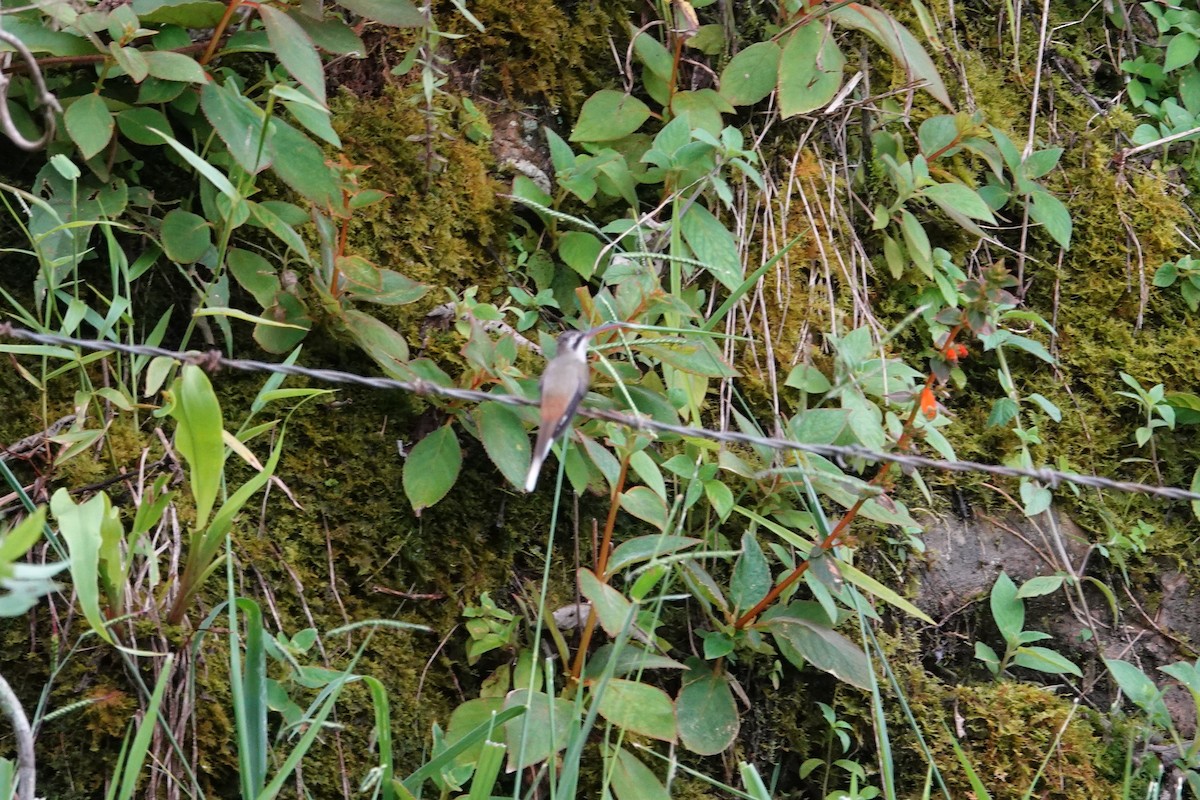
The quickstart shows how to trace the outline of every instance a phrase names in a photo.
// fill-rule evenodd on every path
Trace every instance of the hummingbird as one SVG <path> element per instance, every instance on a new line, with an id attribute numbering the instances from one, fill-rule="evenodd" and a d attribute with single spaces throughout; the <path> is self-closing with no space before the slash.
<path id="1" fill-rule="evenodd" d="M 558 337 L 556 356 L 548 362 L 540 379 L 540 426 L 531 457 L 531 462 L 525 485 L 525 491 L 532 492 L 536 486 L 541 469 L 554 443 L 568 428 L 580 403 L 587 394 L 590 378 L 590 367 L 587 359 L 590 342 L 595 335 L 617 326 L 617 323 L 609 323 L 586 331 L 567 330 Z"/>

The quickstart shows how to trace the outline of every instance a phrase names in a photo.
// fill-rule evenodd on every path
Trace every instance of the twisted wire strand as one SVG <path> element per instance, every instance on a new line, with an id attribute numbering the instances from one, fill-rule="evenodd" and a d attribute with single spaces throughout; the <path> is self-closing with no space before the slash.
<path id="1" fill-rule="evenodd" d="M 615 423 L 635 429 L 767 448 L 777 451 L 795 451 L 813 454 L 840 461 L 851 459 L 897 464 L 902 467 L 921 468 L 960 473 L 979 473 L 1002 477 L 1031 478 L 1055 489 L 1063 483 L 1098 489 L 1141 494 L 1173 500 L 1200 501 L 1200 493 L 1176 487 L 1147 484 L 1045 468 L 1028 469 L 966 460 L 949 460 L 932 458 L 913 453 L 875 451 L 861 446 L 806 443 L 788 439 L 674 424 L 613 411 L 581 408 L 578 413 L 582 416 Z M 217 351 L 179 351 L 158 347 L 40 333 L 0 321 L 0 337 L 56 346 L 72 347 L 94 352 L 118 352 L 130 355 L 160 357 L 197 365 L 211 373 L 221 368 L 254 373 L 276 373 L 328 383 L 404 391 L 421 396 L 434 396 L 471 402 L 496 402 L 516 406 L 534 406 L 538 401 L 513 395 L 491 394 L 482 391 L 442 386 L 422 379 L 404 380 L 368 376 L 337 370 L 313 368 L 247 359 L 228 358 Z"/>

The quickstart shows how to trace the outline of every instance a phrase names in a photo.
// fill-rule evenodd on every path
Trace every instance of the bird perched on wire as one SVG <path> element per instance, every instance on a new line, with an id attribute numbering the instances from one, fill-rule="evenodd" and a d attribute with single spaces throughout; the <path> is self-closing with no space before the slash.
<path id="1" fill-rule="evenodd" d="M 554 443 L 568 429 L 580 403 L 587 394 L 590 378 L 590 367 L 588 363 L 588 351 L 592 337 L 602 332 L 618 327 L 621 323 L 609 323 L 586 331 L 567 330 L 558 337 L 556 355 L 547 363 L 540 380 L 540 426 L 531 457 L 531 462 L 525 485 L 525 491 L 532 492 L 536 486 L 541 469 Z"/>

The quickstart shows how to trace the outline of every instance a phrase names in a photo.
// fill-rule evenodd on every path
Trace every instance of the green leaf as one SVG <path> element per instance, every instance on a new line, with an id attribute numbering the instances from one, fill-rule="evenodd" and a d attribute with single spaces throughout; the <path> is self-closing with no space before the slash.
<path id="1" fill-rule="evenodd" d="M 669 81 L 674 67 L 674 60 L 670 51 L 647 30 L 638 30 L 634 29 L 635 37 L 632 42 L 635 54 L 648 70 L 663 81 Z"/>
<path id="2" fill-rule="evenodd" d="M 425 18 L 417 7 L 409 0 L 338 0 L 337 4 L 346 8 L 355 13 L 386 25 L 398 27 L 423 27 L 426 23 Z"/>
<path id="3" fill-rule="evenodd" d="M 741 541 L 742 551 L 735 564 L 730 584 L 730 599 L 734 602 L 735 610 L 743 612 L 751 608 L 763 598 L 771 588 L 772 581 L 769 566 L 762 550 L 753 534 L 743 533 Z"/>
<path id="4" fill-rule="evenodd" d="M 698 260 L 704 263 L 707 270 L 730 291 L 736 290 L 742 282 L 742 265 L 734 236 L 708 209 L 697 201 L 690 205 L 680 221 L 680 229 L 684 239 Z"/>
<path id="5" fill-rule="evenodd" d="M 506 709 L 522 706 L 528 707 L 524 717 L 508 722 L 505 726 L 505 739 L 508 749 L 508 767 L 510 771 L 541 763 L 565 747 L 578 722 L 574 704 L 561 698 L 551 697 L 544 692 L 525 689 L 516 689 L 507 694 L 504 705 Z"/>
<path id="6" fill-rule="evenodd" d="M 462 453 L 456 436 L 451 425 L 443 425 L 416 444 L 405 461 L 403 469 L 403 487 L 416 515 L 420 516 L 422 511 L 443 499 L 457 479 L 462 465 Z"/>
<path id="7" fill-rule="evenodd" d="M 1111 674 L 1124 694 L 1141 709 L 1150 715 L 1152 723 L 1164 727 L 1170 724 L 1171 717 L 1162 699 L 1162 693 L 1158 688 L 1142 671 L 1132 664 L 1118 659 L 1105 659 L 1105 664 Z"/>
<path id="8" fill-rule="evenodd" d="M 913 214 L 906 209 L 901 211 L 901 227 L 907 251 L 915 264 L 928 277 L 933 277 L 932 254 L 932 249 L 927 235 L 923 227 Z"/>
<path id="9" fill-rule="evenodd" d="M 780 57 L 778 82 L 780 111 L 784 119 L 816 110 L 828 104 L 841 88 L 845 60 L 829 29 L 818 20 L 804 25 L 792 34 L 785 43 Z"/>
<path id="10" fill-rule="evenodd" d="M 1022 161 L 1026 177 L 1030 179 L 1037 179 L 1049 173 L 1058 163 L 1064 151 L 1064 148 L 1051 148 L 1032 153 Z"/>
<path id="11" fill-rule="evenodd" d="M 64 119 L 67 133 L 78 147 L 84 159 L 90 159 L 104 149 L 111 139 L 115 125 L 113 117 L 102 98 L 95 94 L 87 94 L 73 102 L 65 111 Z"/>
<path id="12" fill-rule="evenodd" d="M 160 233 L 164 252 L 173 261 L 180 264 L 190 264 L 199 261 L 212 245 L 211 226 L 201 216 L 176 208 L 167 213 L 163 219 Z"/>
<path id="13" fill-rule="evenodd" d="M 261 139 L 266 135 L 269 141 L 274 124 L 267 125 L 263 110 L 239 92 L 237 85 L 231 80 L 222 85 L 212 82 L 205 84 L 200 91 L 201 108 L 228 151 L 238 165 L 251 174 L 256 174 L 270 165 L 272 151 Z"/>
<path id="14" fill-rule="evenodd" d="M 523 486 L 530 461 L 530 447 L 528 437 L 520 417 L 510 406 L 496 402 L 486 402 L 479 405 L 473 414 L 485 451 L 504 477 L 514 486 Z"/>
<path id="15" fill-rule="evenodd" d="M 221 485 L 225 460 L 224 427 L 220 405 L 208 378 L 200 367 L 186 363 L 171 388 L 171 400 L 166 410 L 176 421 L 175 448 L 188 464 L 191 488 L 196 506 L 195 530 L 205 529 Z"/>
<path id="16" fill-rule="evenodd" d="M 268 146 L 272 154 L 274 171 L 290 187 L 322 209 L 341 207 L 342 202 L 341 190 L 333 169 L 328 165 L 324 151 L 309 138 L 284 121 L 276 119 Z"/>
<path id="17" fill-rule="evenodd" d="M 1183 30 L 1172 37 L 1166 48 L 1164 63 L 1162 68 L 1164 72 L 1170 72 L 1181 67 L 1192 64 L 1200 52 L 1200 42 L 1194 34 Z"/>
<path id="18" fill-rule="evenodd" d="M 700 539 L 682 536 L 647 535 L 634 538 L 620 544 L 613 552 L 608 561 L 607 567 L 609 575 L 618 573 L 627 568 L 636 564 L 648 561 L 658 556 L 668 555 L 701 543 Z"/>
<path id="19" fill-rule="evenodd" d="M 1200 467 L 1198 467 L 1193 475 L 1190 487 L 1190 491 L 1194 493 L 1200 493 Z M 1200 500 L 1192 500 L 1191 506 L 1194 516 L 1200 521 Z"/>
<path id="20" fill-rule="evenodd" d="M 265 308 L 271 305 L 280 289 L 280 283 L 274 267 L 264 258 L 256 252 L 239 248 L 230 248 L 226 255 L 226 264 L 230 272 L 240 285 L 254 296 L 259 305 Z"/>
<path id="21" fill-rule="evenodd" d="M 164 141 L 195 169 L 231 200 L 242 200 L 240 195 L 226 176 L 191 150 L 177 141 L 166 132 L 154 130 L 152 132 L 162 137 Z"/>
<path id="22" fill-rule="evenodd" d="M 651 524 L 660 530 L 665 529 L 667 521 L 667 508 L 665 502 L 653 490 L 643 486 L 637 486 L 622 493 L 619 499 L 620 507 L 633 516 Z"/>
<path id="23" fill-rule="evenodd" d="M 322 64 L 314 43 L 302 27 L 286 13 L 266 4 L 259 4 L 257 8 L 272 47 L 279 60 L 291 75 L 323 106 L 325 102 L 325 82 Z"/>
<path id="24" fill-rule="evenodd" d="M 603 268 L 608 259 L 600 260 L 604 245 L 599 238 L 590 233 L 579 231 L 568 231 L 562 235 L 559 241 L 559 255 L 565 263 L 586 280 L 591 279 L 597 270 Z"/>
<path id="25" fill-rule="evenodd" d="M 1002 427 L 1017 416 L 1019 409 L 1017 402 L 1008 397 L 996 398 L 993 403 L 991 411 L 984 427 Z"/>
<path id="26" fill-rule="evenodd" d="M 116 42 L 110 42 L 109 48 L 120 69 L 126 73 L 134 83 L 141 83 L 148 75 L 148 64 L 140 51 L 132 47 L 119 46 Z"/>
<path id="27" fill-rule="evenodd" d="M 924 90 L 949 109 L 954 110 L 939 71 L 928 54 L 911 32 L 883 10 L 857 3 L 849 3 L 830 10 L 830 16 L 837 24 L 863 31 L 891 54 L 906 71 L 909 83 L 922 83 Z"/>
<path id="28" fill-rule="evenodd" d="M 1012 661 L 1013 665 L 1027 668 L 1050 674 L 1071 674 L 1082 678 L 1082 673 L 1078 666 L 1057 652 L 1048 648 L 1034 646 L 1032 647 L 1020 647 Z"/>
<path id="29" fill-rule="evenodd" d="M 676 701 L 676 711 L 680 740 L 685 747 L 699 755 L 715 755 L 726 750 L 736 739 L 740 725 L 740 720 L 727 675 L 716 675 L 704 665 L 690 661 L 691 670 L 684 675 L 683 684 Z"/>
<path id="30" fill-rule="evenodd" d="M 1017 592 L 1017 597 L 1024 599 L 1041 596 L 1055 592 L 1062 586 L 1064 579 L 1060 574 L 1051 576 L 1041 576 L 1035 577 L 1024 583 Z"/>
<path id="31" fill-rule="evenodd" d="M 863 689 L 869 689 L 873 683 L 868 661 L 863 651 L 848 639 L 825 625 L 783 612 L 762 624 L 772 633 L 783 655 L 795 664 L 797 660 L 806 661 L 846 682 Z"/>
<path id="32" fill-rule="evenodd" d="M 918 140 L 920 144 L 921 152 L 927 160 L 932 160 L 945 154 L 945 152 L 960 136 L 956 119 L 954 115 L 938 115 L 930 118 L 921 123 L 918 133 Z"/>
<path id="33" fill-rule="evenodd" d="M 1014 641 L 1023 629 L 1025 614 L 1024 604 L 1018 596 L 1016 586 L 1005 572 L 1000 572 L 990 594 L 990 606 L 991 612 L 1003 638 L 1008 642 Z"/>
<path id="34" fill-rule="evenodd" d="M 171 128 L 169 122 L 162 112 L 154 108 L 138 106 L 123 110 L 116 115 L 116 123 L 122 134 L 130 140 L 137 144 L 151 146 L 161 146 L 164 142 L 161 136 L 148 129 L 154 128 L 167 133 L 171 133 Z"/>
<path id="35" fill-rule="evenodd" d="M 66 488 L 59 488 L 51 498 L 50 507 L 58 524 L 62 539 L 66 542 L 70 556 L 70 569 L 74 588 L 85 617 L 94 631 L 108 643 L 113 641 L 100 608 L 99 577 L 99 558 L 101 543 L 101 529 L 107 515 L 119 513 L 111 505 L 107 495 L 101 492 L 82 504 L 75 504 Z"/>
<path id="36" fill-rule="evenodd" d="M 131 7 L 141 23 L 152 23 L 158 25 L 172 25 L 190 29 L 205 29 L 215 27 L 225 12 L 226 4 L 212 0 L 133 0 Z"/>
<path id="37" fill-rule="evenodd" d="M 816 367 L 805 364 L 798 364 L 789 373 L 785 381 L 785 385 L 812 394 L 823 394 L 831 389 L 832 385 L 822 372 Z"/>
<path id="38" fill-rule="evenodd" d="M 671 796 L 656 775 L 641 761 L 622 747 L 615 752 L 610 773 L 612 790 L 617 800 L 670 800 Z"/>
<path id="39" fill-rule="evenodd" d="M 796 441 L 808 444 L 832 444 L 842 435 L 849 423 L 851 412 L 846 409 L 820 408 L 801 411 L 788 422 L 788 431 Z"/>
<path id="40" fill-rule="evenodd" d="M 598 702 L 598 711 L 601 717 L 613 724 L 633 733 L 668 742 L 674 742 L 677 737 L 677 731 L 674 705 L 670 697 L 659 688 L 631 680 L 615 678 L 603 686 L 603 693 Z"/>
<path id="41" fill-rule="evenodd" d="M 571 142 L 601 142 L 617 140 L 637 130 L 650 115 L 650 109 L 639 99 L 615 90 L 601 90 L 590 97 L 584 104 L 580 112 L 578 121 L 570 137 Z"/>
<path id="42" fill-rule="evenodd" d="M 921 194 L 947 212 L 952 211 L 993 224 L 997 223 L 991 210 L 977 192 L 961 184 L 953 183 L 943 183 L 925 187 L 921 190 Z"/>
<path id="43" fill-rule="evenodd" d="M 1046 191 L 1039 188 L 1031 194 L 1028 207 L 1030 216 L 1034 221 L 1040 223 L 1055 242 L 1064 249 L 1069 249 L 1072 236 L 1072 220 L 1069 211 L 1061 201 Z"/>
<path id="44" fill-rule="evenodd" d="M 429 290 L 428 286 L 416 282 L 398 272 L 389 269 L 375 268 L 377 285 L 369 290 L 359 286 L 348 287 L 346 294 L 356 299 L 383 305 L 403 305 L 415 302 L 425 296 Z"/>
<path id="45" fill-rule="evenodd" d="M 192 58 L 181 53 L 165 51 L 143 51 L 143 55 L 147 63 L 149 74 L 153 77 L 168 81 L 187 83 L 205 83 L 208 79 L 202 67 Z"/>
<path id="46" fill-rule="evenodd" d="M 614 640 L 630 623 L 634 613 L 633 604 L 614 588 L 606 583 L 602 583 L 592 571 L 586 568 L 580 568 L 577 573 L 580 592 L 592 605 L 602 628 Z"/>
<path id="47" fill-rule="evenodd" d="M 751 105 L 767 97 L 774 89 L 778 81 L 779 65 L 781 50 L 778 44 L 773 41 L 766 41 L 753 44 L 741 51 L 731 59 L 721 74 L 719 92 L 732 105 Z"/>
<path id="48" fill-rule="evenodd" d="M 362 40 L 344 20 L 335 16 L 326 17 L 322 19 L 315 19 L 302 12 L 291 14 L 294 21 L 301 26 L 317 46 L 326 52 L 341 55 L 362 54 L 366 51 Z"/>

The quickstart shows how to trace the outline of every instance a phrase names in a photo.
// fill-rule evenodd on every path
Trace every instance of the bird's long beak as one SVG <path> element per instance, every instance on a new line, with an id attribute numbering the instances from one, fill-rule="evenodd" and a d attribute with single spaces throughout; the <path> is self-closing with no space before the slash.
<path id="1" fill-rule="evenodd" d="M 611 321 L 590 329 L 584 333 L 590 338 L 591 338 L 608 331 L 627 327 L 626 323 L 622 321 Z"/>

